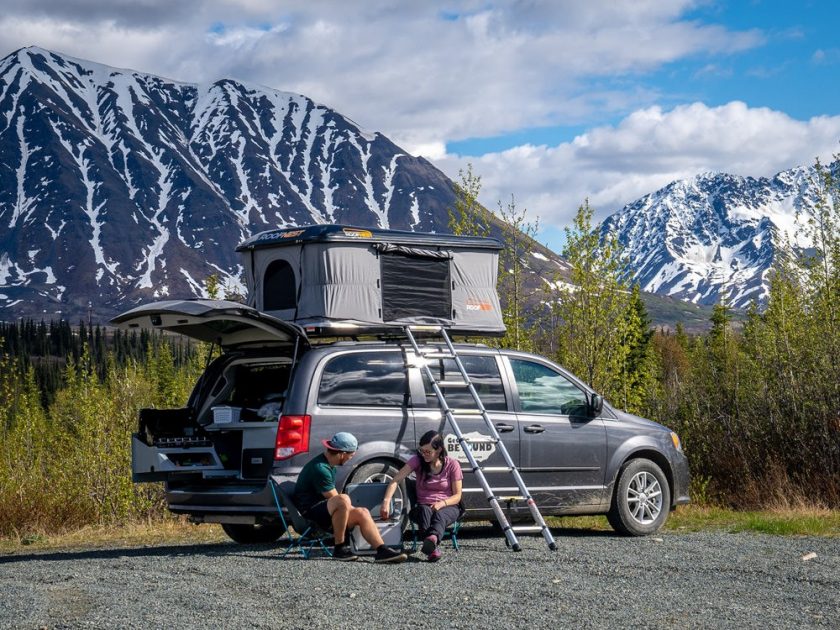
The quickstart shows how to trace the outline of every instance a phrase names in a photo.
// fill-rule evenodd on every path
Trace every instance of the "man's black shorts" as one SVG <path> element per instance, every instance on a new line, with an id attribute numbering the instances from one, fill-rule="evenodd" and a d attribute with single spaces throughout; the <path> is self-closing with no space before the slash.
<path id="1" fill-rule="evenodd" d="M 304 517 L 318 524 L 318 526 L 327 531 L 332 531 L 332 520 L 327 508 L 327 504 L 328 500 L 325 499 L 311 506 L 305 511 L 301 513 Z"/>

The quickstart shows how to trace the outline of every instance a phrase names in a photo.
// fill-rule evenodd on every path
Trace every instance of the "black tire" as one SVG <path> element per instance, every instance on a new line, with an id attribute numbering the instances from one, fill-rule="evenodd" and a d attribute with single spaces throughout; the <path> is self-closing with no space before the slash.
<path id="1" fill-rule="evenodd" d="M 398 474 L 399 468 L 392 462 L 381 460 L 374 460 L 363 465 L 353 472 L 347 483 L 370 483 L 374 482 L 389 483 Z M 398 509 L 402 528 L 404 532 L 409 526 L 408 513 L 411 508 L 411 501 L 408 494 L 405 480 L 399 484 L 394 496 L 395 513 Z"/>
<path id="2" fill-rule="evenodd" d="M 275 542 L 285 531 L 282 525 L 278 520 L 273 522 L 253 525 L 243 524 L 233 524 L 223 523 L 222 528 L 227 535 L 234 541 L 241 544 L 263 544 Z"/>
<path id="3" fill-rule="evenodd" d="M 670 490 L 666 477 L 658 465 L 648 459 L 635 459 L 626 463 L 619 473 L 616 483 L 611 507 L 607 517 L 610 524 L 620 534 L 630 536 L 641 536 L 653 534 L 659 530 L 667 520 L 670 509 Z"/>

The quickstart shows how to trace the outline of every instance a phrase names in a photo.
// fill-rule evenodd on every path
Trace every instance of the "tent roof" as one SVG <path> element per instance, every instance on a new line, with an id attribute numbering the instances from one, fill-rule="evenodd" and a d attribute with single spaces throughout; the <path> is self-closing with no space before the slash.
<path id="1" fill-rule="evenodd" d="M 253 236 L 242 243 L 236 248 L 237 252 L 266 248 L 271 248 L 319 242 L 379 242 L 406 245 L 444 247 L 464 247 L 502 250 L 501 242 L 494 238 L 391 230 L 376 228 L 363 228 L 332 224 L 323 224 L 268 230 Z"/>

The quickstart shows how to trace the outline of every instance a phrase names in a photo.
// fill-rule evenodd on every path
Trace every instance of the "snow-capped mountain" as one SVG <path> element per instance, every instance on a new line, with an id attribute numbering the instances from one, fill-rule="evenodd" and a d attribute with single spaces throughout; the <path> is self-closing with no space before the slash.
<path id="1" fill-rule="evenodd" d="M 453 183 L 426 160 L 409 155 L 381 134 L 368 132 L 341 114 L 302 96 L 227 79 L 201 85 L 178 82 L 134 71 L 118 69 L 32 47 L 19 50 L 0 62 L 0 319 L 61 316 L 73 320 L 91 315 L 100 322 L 145 300 L 203 295 L 206 278 L 215 273 L 226 290 L 244 292 L 236 246 L 252 234 L 275 227 L 329 222 L 445 233 L 455 198 Z M 792 230 L 794 210 L 808 200 L 807 169 L 794 169 L 767 181 L 712 174 L 673 184 L 630 205 L 607 220 L 601 229 L 615 231 L 631 256 L 631 272 L 645 290 L 704 304 L 715 303 L 723 291 L 737 307 L 766 294 L 766 272 L 778 250 L 781 234 Z M 568 267 L 557 255 L 535 243 L 533 256 L 525 263 L 531 288 L 540 287 Z M 687 315 L 664 302 L 655 304 L 655 322 L 666 325 Z"/>
<path id="2" fill-rule="evenodd" d="M 706 306 L 723 300 L 731 307 L 747 307 L 752 301 L 765 302 L 768 290 L 768 275 L 775 258 L 790 248 L 808 247 L 797 224 L 797 211 L 813 203 L 813 169 L 800 167 L 782 172 L 770 179 L 706 173 L 687 180 L 677 181 L 626 206 L 601 224 L 601 238 L 614 233 L 628 257 L 628 276 L 645 291 L 674 297 Z"/>
<path id="3" fill-rule="evenodd" d="M 206 278 L 215 272 L 226 289 L 242 288 L 235 246 L 253 233 L 280 226 L 330 222 L 422 231 L 445 231 L 454 198 L 452 182 L 426 160 L 410 156 L 380 133 L 369 133 L 335 111 L 302 96 L 227 79 L 204 85 L 181 83 L 129 70 L 117 69 L 31 47 L 14 52 L 0 63 L 0 319 L 33 316 L 78 318 L 92 309 L 99 322 L 146 299 L 200 295 Z"/>

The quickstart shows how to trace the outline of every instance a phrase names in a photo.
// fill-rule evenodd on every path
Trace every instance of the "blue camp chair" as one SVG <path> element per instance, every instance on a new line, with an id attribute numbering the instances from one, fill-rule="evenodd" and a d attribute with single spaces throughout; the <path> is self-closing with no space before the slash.
<path id="1" fill-rule="evenodd" d="M 332 553 L 326 542 L 333 537 L 332 533 L 324 530 L 316 523 L 306 518 L 299 511 L 292 500 L 295 484 L 294 480 L 271 476 L 271 488 L 280 518 L 284 526 L 288 541 L 288 545 L 281 557 L 285 557 L 290 551 L 299 550 L 305 559 L 308 559 L 313 547 L 319 546 L 330 558 Z M 297 535 L 292 535 L 287 517 L 291 524 Z"/>

